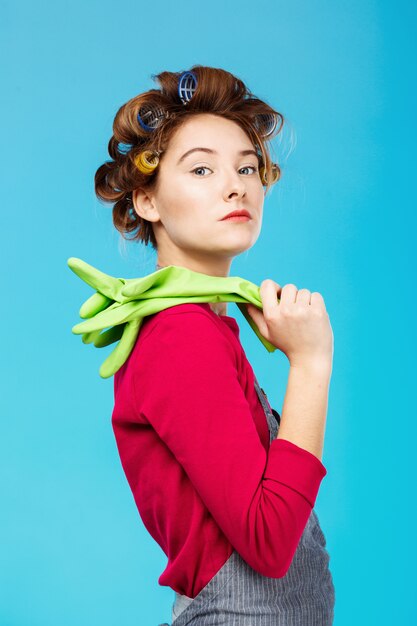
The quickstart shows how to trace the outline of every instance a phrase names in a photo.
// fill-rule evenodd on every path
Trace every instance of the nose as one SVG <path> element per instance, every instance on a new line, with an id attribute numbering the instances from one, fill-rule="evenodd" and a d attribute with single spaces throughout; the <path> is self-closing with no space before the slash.
<path id="1" fill-rule="evenodd" d="M 240 197 L 244 195 L 246 191 L 246 183 L 239 174 L 235 170 L 228 175 L 227 180 L 225 184 L 225 192 L 227 197 L 230 198 L 234 194 Z"/>

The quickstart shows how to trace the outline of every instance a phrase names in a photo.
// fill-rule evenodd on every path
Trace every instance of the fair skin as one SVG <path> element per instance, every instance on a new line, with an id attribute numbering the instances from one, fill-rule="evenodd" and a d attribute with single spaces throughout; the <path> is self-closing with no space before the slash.
<path id="1" fill-rule="evenodd" d="M 258 159 L 255 153 L 240 155 L 241 151 L 256 151 L 250 139 L 237 123 L 216 115 L 204 113 L 192 116 L 176 131 L 167 148 L 160 157 L 158 179 L 154 189 L 150 190 L 136 189 L 132 198 L 135 211 L 142 217 L 152 223 L 158 249 L 158 266 L 176 265 L 213 276 L 229 276 L 231 265 L 234 258 L 254 245 L 261 231 L 264 200 L 264 190 L 258 170 Z M 245 209 L 252 215 L 249 221 L 221 221 L 226 214 L 239 209 Z M 218 314 L 227 315 L 227 303 L 212 303 L 211 308 Z M 193 152 L 178 163 L 181 157 L 188 151 L 198 146 L 213 150 L 214 154 L 201 151 Z"/>

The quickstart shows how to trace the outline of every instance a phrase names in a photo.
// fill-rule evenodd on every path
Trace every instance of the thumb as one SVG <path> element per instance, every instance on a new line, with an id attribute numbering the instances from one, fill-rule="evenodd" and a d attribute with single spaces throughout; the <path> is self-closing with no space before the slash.
<path id="1" fill-rule="evenodd" d="M 262 313 L 262 309 L 260 309 L 251 303 L 246 303 L 246 309 L 249 316 L 253 321 L 264 338 L 269 339 L 268 332 L 268 328 L 266 324 Z"/>
<path id="2" fill-rule="evenodd" d="M 256 322 L 258 322 L 261 313 L 258 308 L 251 303 L 247 303 L 246 307 L 247 311 L 252 319 Z"/>

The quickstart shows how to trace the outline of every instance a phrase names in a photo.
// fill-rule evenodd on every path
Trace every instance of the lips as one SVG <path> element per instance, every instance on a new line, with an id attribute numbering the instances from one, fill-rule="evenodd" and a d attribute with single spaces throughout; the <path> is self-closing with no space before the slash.
<path id="1" fill-rule="evenodd" d="M 245 216 L 249 218 L 251 218 L 251 217 L 250 213 L 246 210 L 236 210 L 232 212 L 223 217 L 221 221 L 230 217 L 239 216 Z"/>

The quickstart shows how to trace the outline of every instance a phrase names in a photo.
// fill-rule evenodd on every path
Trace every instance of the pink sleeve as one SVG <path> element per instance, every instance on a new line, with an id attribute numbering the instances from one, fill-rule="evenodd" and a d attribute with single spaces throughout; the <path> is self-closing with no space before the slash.
<path id="1" fill-rule="evenodd" d="M 203 502 L 230 543 L 253 569 L 268 577 L 283 577 L 289 567 L 316 498 L 322 478 L 328 473 L 320 460 L 311 453 L 286 440 L 278 439 L 273 441 L 267 454 L 260 440 L 248 403 L 238 379 L 237 350 L 205 312 L 189 311 L 170 314 L 159 319 L 132 356 L 135 360 L 131 365 L 134 388 L 134 404 L 140 413 L 140 419 L 149 422 L 184 469 Z"/>

